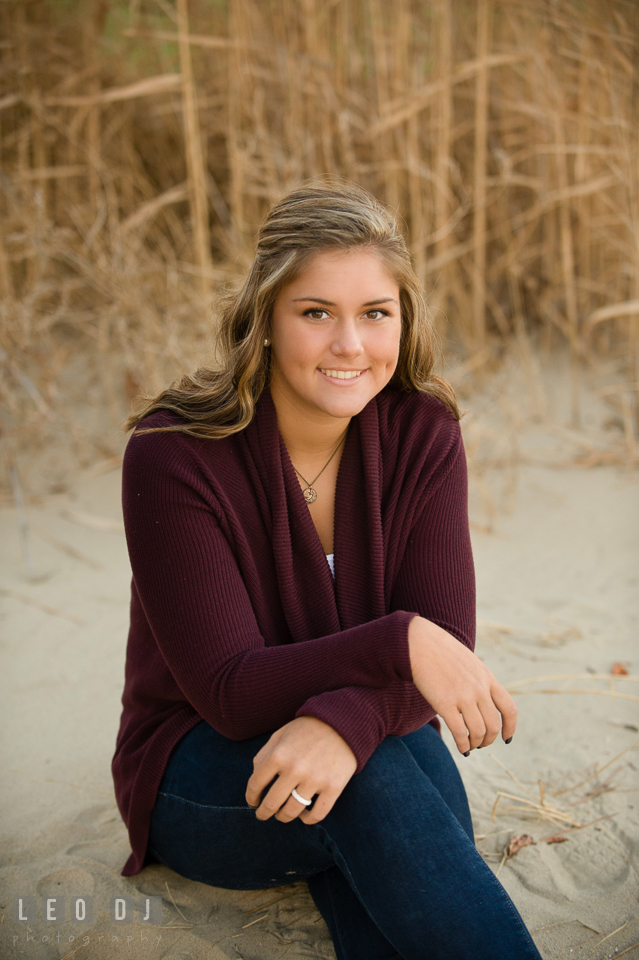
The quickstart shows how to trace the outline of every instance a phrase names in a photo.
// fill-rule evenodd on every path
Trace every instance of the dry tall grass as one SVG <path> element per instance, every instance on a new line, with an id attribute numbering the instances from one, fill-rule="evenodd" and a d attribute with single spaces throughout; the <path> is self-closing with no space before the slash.
<path id="1" fill-rule="evenodd" d="M 330 172 L 360 182 L 402 215 L 418 269 L 446 339 L 472 370 L 512 342 L 526 363 L 532 340 L 566 341 L 572 354 L 573 421 L 579 420 L 579 376 L 584 364 L 604 363 L 613 375 L 606 396 L 625 423 L 627 443 L 635 447 L 639 377 L 639 4 L 631 0 L 256 0 L 5 0 L 1 5 L 0 79 L 0 205 L 3 227 L 0 241 L 1 379 L 4 443 L 58 443 L 89 458 L 112 450 L 117 426 L 139 388 L 154 389 L 209 354 L 210 300 L 249 263 L 255 230 L 268 205 L 300 179 Z"/>

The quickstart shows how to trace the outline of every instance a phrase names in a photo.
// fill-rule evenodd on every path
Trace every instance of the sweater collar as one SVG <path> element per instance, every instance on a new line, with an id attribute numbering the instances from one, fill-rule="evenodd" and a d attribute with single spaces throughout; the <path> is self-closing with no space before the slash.
<path id="1" fill-rule="evenodd" d="M 377 404 L 374 398 L 350 423 L 337 478 L 335 513 L 335 578 L 334 582 L 287 450 L 278 428 L 276 410 L 267 387 L 257 402 L 255 415 L 245 434 L 270 513 L 267 520 L 272 532 L 273 550 L 280 594 L 293 641 L 305 640 L 337 632 L 383 616 L 384 566 L 381 507 L 381 458 Z"/>

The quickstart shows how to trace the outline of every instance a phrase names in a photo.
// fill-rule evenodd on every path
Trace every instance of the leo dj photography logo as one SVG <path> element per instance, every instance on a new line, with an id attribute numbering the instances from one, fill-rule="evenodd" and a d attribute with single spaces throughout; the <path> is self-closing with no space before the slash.
<path id="1" fill-rule="evenodd" d="M 34 932 L 29 925 L 43 922 L 52 925 L 67 923 L 80 924 L 91 924 L 94 920 L 95 908 L 93 896 L 74 896 L 66 898 L 61 896 L 41 897 L 28 895 L 13 897 L 13 921 L 25 927 L 26 942 L 73 942 L 77 939 L 82 941 L 82 946 L 87 945 L 91 939 L 130 944 L 138 939 L 124 929 L 119 933 L 96 935 L 92 937 L 80 935 L 63 935 L 61 931 L 43 934 Z M 162 923 L 162 898 L 158 896 L 141 896 L 137 898 L 127 896 L 111 897 L 109 904 L 110 921 L 119 926 L 136 922 L 142 925 L 156 925 Z M 22 937 L 15 933 L 12 938 L 14 945 Z M 140 932 L 141 942 L 150 940 L 148 936 Z M 160 943 L 161 934 L 151 938 Z"/>
<path id="2" fill-rule="evenodd" d="M 14 897 L 13 906 L 13 919 L 17 922 L 33 923 L 39 920 L 54 923 L 61 923 L 67 920 L 79 923 L 92 923 L 94 916 L 94 902 L 92 896 L 70 896 L 68 911 L 65 897 L 57 896 L 40 898 L 40 904 L 35 896 Z M 110 898 L 110 917 L 114 923 L 129 923 L 136 919 L 141 923 L 160 924 L 162 920 L 162 898 L 158 896 L 139 896 L 137 908 L 133 897 L 123 896 Z"/>

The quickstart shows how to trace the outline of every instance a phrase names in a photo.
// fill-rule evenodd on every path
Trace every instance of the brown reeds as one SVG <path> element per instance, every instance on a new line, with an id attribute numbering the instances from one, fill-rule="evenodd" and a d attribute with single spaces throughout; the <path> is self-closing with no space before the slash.
<path id="1" fill-rule="evenodd" d="M 486 269 L 487 183 L 488 134 L 489 86 L 489 70 L 490 34 L 492 7 L 491 0 L 477 0 L 477 45 L 476 49 L 477 71 L 475 93 L 474 179 L 473 234 L 473 320 L 475 344 L 478 350 L 484 346 L 485 340 Z"/>
<path id="2" fill-rule="evenodd" d="M 197 104 L 197 97 L 193 74 L 189 33 L 188 0 L 176 0 L 176 5 L 180 59 L 182 74 L 182 96 L 186 162 L 188 174 L 187 187 L 189 194 L 194 242 L 193 244 L 196 263 L 200 270 L 199 284 L 203 298 L 209 298 L 211 293 L 212 263 L 209 236 L 209 221 L 206 185 L 206 170 L 203 155 L 201 134 Z"/>
<path id="3" fill-rule="evenodd" d="M 527 380 L 534 384 L 533 342 L 568 345 L 572 366 L 572 420 L 578 423 L 581 368 L 605 361 L 609 375 L 601 394 L 623 426 L 628 463 L 637 459 L 639 388 L 639 6 L 631 0 L 554 0 L 553 4 L 500 0 L 387 4 L 376 0 L 248 0 L 211 4 L 201 0 L 43 0 L 39 3 L 1 3 L 0 88 L 0 381 L 3 437 L 8 444 L 56 442 L 87 460 L 117 452 L 117 426 L 140 389 L 153 390 L 210 354 L 210 303 L 249 263 L 255 230 L 270 202 L 303 178 L 334 173 L 360 182 L 403 216 L 416 264 L 447 342 L 468 369 L 480 369 L 512 340 L 518 347 Z M 65 412 L 82 400 L 83 414 Z"/>

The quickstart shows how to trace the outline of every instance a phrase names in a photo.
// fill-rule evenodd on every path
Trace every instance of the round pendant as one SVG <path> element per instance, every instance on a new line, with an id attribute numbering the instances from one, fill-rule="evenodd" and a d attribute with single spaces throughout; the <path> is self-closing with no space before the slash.
<path id="1" fill-rule="evenodd" d="M 310 504 L 316 501 L 317 497 L 317 493 L 313 488 L 309 486 L 303 491 L 303 495 L 306 503 Z"/>

